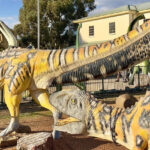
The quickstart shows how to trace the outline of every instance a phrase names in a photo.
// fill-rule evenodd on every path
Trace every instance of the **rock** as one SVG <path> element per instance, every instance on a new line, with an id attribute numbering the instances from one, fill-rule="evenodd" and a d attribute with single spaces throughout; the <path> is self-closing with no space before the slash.
<path id="1" fill-rule="evenodd" d="M 31 128 L 29 126 L 21 125 L 20 125 L 18 129 L 15 131 L 18 133 L 31 133 Z"/>
<path id="2" fill-rule="evenodd" d="M 144 100 L 146 97 L 150 96 L 150 89 L 148 89 L 143 97 L 140 98 L 140 100 Z"/>
<path id="3" fill-rule="evenodd" d="M 0 148 L 8 147 L 13 146 L 15 146 L 17 143 L 18 137 L 14 135 L 15 136 L 8 135 L 10 136 L 0 137 Z"/>
<path id="4" fill-rule="evenodd" d="M 124 94 L 120 95 L 120 96 L 116 98 L 116 107 L 127 109 L 125 108 L 131 108 L 132 105 L 136 105 L 135 104 L 138 100 L 133 96 L 129 94 Z"/>
<path id="5" fill-rule="evenodd" d="M 31 134 L 23 137 L 21 138 L 17 141 L 17 145 L 16 149 L 19 150 L 52 150 L 53 148 L 53 138 L 51 133 L 45 132 L 41 132 L 39 133 Z"/>

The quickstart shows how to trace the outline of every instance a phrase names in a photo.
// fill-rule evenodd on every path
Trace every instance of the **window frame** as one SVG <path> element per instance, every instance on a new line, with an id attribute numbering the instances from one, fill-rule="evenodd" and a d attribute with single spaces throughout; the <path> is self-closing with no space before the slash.
<path id="1" fill-rule="evenodd" d="M 89 28 L 89 37 L 93 37 L 95 33 L 94 30 L 94 25 L 90 25 Z"/>
<path id="2" fill-rule="evenodd" d="M 116 34 L 116 22 L 109 22 L 109 34 Z"/>

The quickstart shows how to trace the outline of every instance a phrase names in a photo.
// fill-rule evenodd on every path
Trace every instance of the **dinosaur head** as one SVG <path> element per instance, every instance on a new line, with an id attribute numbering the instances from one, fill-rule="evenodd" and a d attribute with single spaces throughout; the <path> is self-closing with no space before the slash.
<path id="1" fill-rule="evenodd" d="M 89 101 L 89 94 L 83 91 L 79 90 L 62 90 L 51 95 L 50 99 L 50 103 L 60 112 L 61 112 L 69 117 L 65 119 L 58 120 L 58 122 L 54 125 L 54 129 L 57 130 L 67 132 L 73 134 L 79 134 L 84 132 L 85 130 L 86 124 L 85 126 L 87 115 L 89 113 L 87 113 Z"/>

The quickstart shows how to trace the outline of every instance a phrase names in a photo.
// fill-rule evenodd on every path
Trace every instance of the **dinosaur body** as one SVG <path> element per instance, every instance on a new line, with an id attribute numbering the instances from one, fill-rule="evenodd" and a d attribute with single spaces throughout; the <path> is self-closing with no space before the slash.
<path id="1" fill-rule="evenodd" d="M 145 61 L 141 63 L 136 65 L 137 66 L 134 66 L 133 72 L 130 77 L 129 84 L 133 85 L 134 83 L 134 77 L 137 72 L 139 74 L 140 73 L 140 69 L 141 69 L 143 74 L 148 74 L 150 71 L 150 60 L 145 60 Z"/>
<path id="2" fill-rule="evenodd" d="M 86 131 L 88 135 L 105 139 L 118 143 L 132 150 L 145 150 L 150 148 L 150 96 L 146 96 L 132 107 L 125 110 L 105 104 L 103 104 L 88 93 L 78 90 L 71 90 L 69 91 L 61 91 L 54 94 L 51 98 L 51 102 L 57 109 L 65 114 L 70 116 L 76 118 L 77 121 L 72 122 L 68 120 L 68 118 L 58 121 L 58 124 L 54 127 L 56 130 L 63 131 L 70 133 L 86 133 Z M 74 130 L 75 127 L 76 132 Z"/>
<path id="3" fill-rule="evenodd" d="M 9 125 L 5 130 L 0 133 L 0 136 L 4 136 L 18 128 L 19 107 L 21 100 L 22 96 L 22 92 L 28 89 L 30 92 L 33 99 L 43 107 L 48 109 L 53 112 L 53 114 L 57 119 L 58 115 L 57 110 L 50 104 L 49 99 L 49 95 L 47 91 L 47 87 L 53 84 L 59 84 L 77 82 L 104 77 L 112 74 L 136 64 L 142 61 L 150 58 L 150 20 L 144 24 L 136 29 L 133 30 L 127 34 L 120 37 L 112 41 L 90 46 L 82 47 L 78 49 L 73 48 L 60 50 L 39 50 L 17 49 L 11 49 L 0 53 L 0 83 L 1 87 L 4 87 L 4 91 L 5 101 L 11 114 L 12 120 Z M 72 121 L 75 119 L 71 118 L 69 119 Z"/>

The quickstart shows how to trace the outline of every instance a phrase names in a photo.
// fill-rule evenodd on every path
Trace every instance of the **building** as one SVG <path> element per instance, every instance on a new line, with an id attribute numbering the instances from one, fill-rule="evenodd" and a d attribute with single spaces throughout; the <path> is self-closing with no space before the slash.
<path id="1" fill-rule="evenodd" d="M 150 19 L 150 2 L 149 2 L 138 5 L 134 6 L 135 5 L 129 5 L 121 7 L 96 15 L 83 18 L 74 21 L 72 22 L 77 23 L 81 25 L 81 27 L 79 33 L 79 39 L 80 45 L 86 44 L 87 43 L 89 44 L 98 43 L 96 42 L 100 43 L 106 41 L 111 40 L 120 36 L 127 33 L 128 28 L 133 19 L 134 19 L 139 15 L 143 13 L 146 19 Z M 140 20 L 137 24 L 138 25 L 142 24 L 144 20 Z"/>

